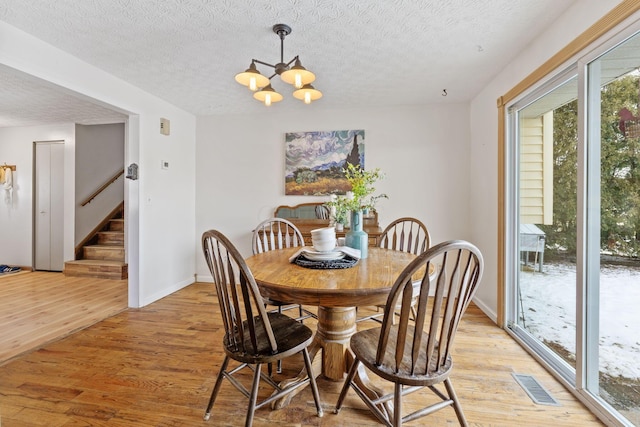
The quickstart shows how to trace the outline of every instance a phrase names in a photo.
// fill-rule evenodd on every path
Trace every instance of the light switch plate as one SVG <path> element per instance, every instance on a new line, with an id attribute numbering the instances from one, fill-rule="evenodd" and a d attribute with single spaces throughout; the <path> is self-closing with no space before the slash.
<path id="1" fill-rule="evenodd" d="M 160 133 L 163 135 L 170 135 L 170 120 L 165 118 L 160 118 Z"/>

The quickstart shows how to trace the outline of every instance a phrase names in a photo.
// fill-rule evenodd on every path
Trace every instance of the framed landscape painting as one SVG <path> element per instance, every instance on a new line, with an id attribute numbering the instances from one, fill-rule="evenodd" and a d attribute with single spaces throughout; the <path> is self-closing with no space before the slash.
<path id="1" fill-rule="evenodd" d="M 343 194 L 350 189 L 349 183 L 344 177 L 342 170 L 347 162 L 359 166 L 364 169 L 364 130 L 344 130 L 340 131 L 325 131 L 286 133 L 285 138 L 285 195 L 311 195 L 315 196 L 335 194 Z"/>

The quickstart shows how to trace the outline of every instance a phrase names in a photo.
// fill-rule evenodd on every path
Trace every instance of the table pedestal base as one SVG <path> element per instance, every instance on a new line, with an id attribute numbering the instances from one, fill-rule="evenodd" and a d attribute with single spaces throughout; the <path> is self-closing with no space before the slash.
<path id="1" fill-rule="evenodd" d="M 321 346 L 323 351 L 322 356 L 322 374 L 329 379 L 336 381 L 342 380 L 347 371 L 347 367 L 345 355 L 349 350 L 349 342 L 350 338 L 356 331 L 356 309 L 352 307 L 340 307 L 336 308 L 322 307 L 318 307 L 318 321 L 316 334 L 312 345 Z"/>

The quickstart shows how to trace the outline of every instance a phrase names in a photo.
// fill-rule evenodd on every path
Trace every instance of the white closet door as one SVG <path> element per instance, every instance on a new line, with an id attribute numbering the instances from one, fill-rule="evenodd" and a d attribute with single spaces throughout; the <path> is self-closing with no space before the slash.
<path id="1" fill-rule="evenodd" d="M 63 236 L 64 224 L 63 220 L 64 198 L 64 143 L 58 142 L 38 142 L 35 146 L 36 155 L 35 178 L 35 240 L 34 244 L 35 252 L 35 270 L 63 271 Z"/>

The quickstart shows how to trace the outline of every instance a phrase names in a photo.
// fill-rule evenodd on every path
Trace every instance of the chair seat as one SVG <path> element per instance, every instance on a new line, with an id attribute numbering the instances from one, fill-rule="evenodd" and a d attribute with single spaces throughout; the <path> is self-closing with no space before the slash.
<path id="1" fill-rule="evenodd" d="M 405 354 L 398 370 L 396 372 L 395 353 L 398 330 L 398 326 L 392 326 L 389 334 L 389 338 L 382 364 L 378 366 L 375 363 L 381 328 L 373 328 L 356 333 L 351 337 L 350 346 L 357 358 L 369 369 L 381 377 L 395 383 L 414 386 L 427 386 L 439 383 L 448 377 L 452 367 L 452 360 L 449 356 L 445 363 L 436 371 L 426 372 L 426 351 L 422 350 L 418 352 L 418 359 L 415 370 L 411 372 L 411 344 L 413 340 L 413 332 L 410 327 L 406 334 L 407 341 Z M 428 341 L 428 334 L 423 332 L 421 344 L 424 347 Z M 437 366 L 437 360 L 432 360 L 430 365 Z M 433 359 L 438 358 L 438 351 L 435 350 Z"/>
<path id="2" fill-rule="evenodd" d="M 231 357 L 239 362 L 251 364 L 266 363 L 271 363 L 299 352 L 306 347 L 311 342 L 313 333 L 311 329 L 302 323 L 286 315 L 275 312 L 267 312 L 278 350 L 276 353 L 272 353 L 268 338 L 265 329 L 260 327 L 256 328 L 257 351 L 253 352 L 239 350 L 243 347 L 249 349 L 253 348 L 250 342 L 250 337 L 248 333 L 245 337 L 244 346 L 236 345 L 230 342 L 228 334 L 223 341 L 226 353 Z"/>
<path id="3" fill-rule="evenodd" d="M 292 305 L 297 305 L 296 303 L 284 301 L 276 300 L 266 297 L 263 296 L 263 301 L 266 305 L 270 305 L 278 307 L 282 307 Z"/>

